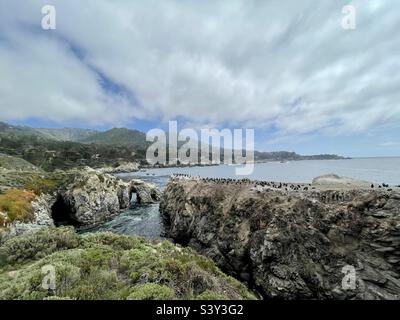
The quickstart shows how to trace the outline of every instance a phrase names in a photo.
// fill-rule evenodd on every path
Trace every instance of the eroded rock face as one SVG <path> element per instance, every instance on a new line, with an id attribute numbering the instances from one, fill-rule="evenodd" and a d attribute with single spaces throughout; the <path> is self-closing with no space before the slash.
<path id="1" fill-rule="evenodd" d="M 96 170 L 102 173 L 124 173 L 135 172 L 139 170 L 140 169 L 140 165 L 138 163 L 134 162 L 130 162 L 126 163 L 123 163 L 116 167 L 107 167 L 98 169 Z"/>
<path id="2" fill-rule="evenodd" d="M 137 193 L 138 196 L 141 204 L 149 204 L 154 203 L 159 201 L 161 197 L 161 193 L 157 186 L 153 184 L 148 183 L 138 179 L 133 179 L 128 182 L 130 187 L 131 192 Z"/>
<path id="3" fill-rule="evenodd" d="M 253 285 L 267 298 L 297 299 L 400 299 L 400 193 L 396 190 L 387 191 L 358 188 L 353 190 L 324 190 L 312 189 L 305 191 L 264 190 L 260 192 L 250 184 L 223 183 L 186 179 L 172 179 L 168 185 L 161 200 L 160 209 L 170 237 L 183 244 L 187 244 L 202 253 L 210 257 L 225 271 Z"/>
<path id="4" fill-rule="evenodd" d="M 32 231 L 37 231 L 46 227 L 65 225 L 71 225 L 77 227 L 86 227 L 95 225 L 105 221 L 130 206 L 132 194 L 136 193 L 139 204 L 146 204 L 158 202 L 160 199 L 160 191 L 156 186 L 136 179 L 132 180 L 124 181 L 112 175 L 101 173 L 88 167 L 81 170 L 75 170 L 68 172 L 69 178 L 58 188 L 51 191 L 51 193 L 44 193 L 39 196 L 31 203 L 34 213 L 34 219 L 29 222 L 15 221 L 5 227 L 0 226 L 0 243 L 10 238 Z"/>
<path id="5" fill-rule="evenodd" d="M 98 171 L 88 168 L 76 175 L 72 183 L 67 186 L 59 193 L 63 201 L 70 211 L 71 218 L 80 226 L 88 226 L 97 224 L 106 220 L 112 216 L 118 214 L 120 211 L 129 207 L 132 193 L 136 193 L 140 200 L 140 204 L 152 203 L 159 200 L 159 191 L 155 186 L 144 182 L 140 180 L 134 180 L 126 182 L 112 175 L 99 173 Z"/>
<path id="6" fill-rule="evenodd" d="M 121 209 L 129 207 L 129 186 L 113 176 L 99 173 L 88 168 L 76 175 L 72 183 L 67 186 L 60 194 L 63 202 L 70 212 L 71 218 L 76 221 L 79 225 L 84 226 L 96 224 L 101 222 L 113 215 L 119 213 Z M 61 211 L 62 207 L 61 205 L 57 210 Z"/>

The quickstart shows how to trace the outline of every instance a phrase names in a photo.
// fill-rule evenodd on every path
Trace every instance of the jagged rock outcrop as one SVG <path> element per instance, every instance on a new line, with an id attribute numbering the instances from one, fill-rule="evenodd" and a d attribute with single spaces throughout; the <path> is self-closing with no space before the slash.
<path id="1" fill-rule="evenodd" d="M 281 189 L 256 189 L 254 183 L 217 182 L 186 178 L 171 180 L 163 193 L 160 208 L 167 230 L 168 236 L 183 244 L 188 245 L 211 258 L 225 271 L 257 288 L 265 298 L 300 299 L 400 299 L 400 189 L 373 190 L 361 187 L 329 190 L 325 188 L 311 187 L 297 191 Z"/>
<path id="2" fill-rule="evenodd" d="M 55 210 L 53 217 L 63 223 L 62 219 L 71 219 L 71 224 L 76 224 L 79 226 L 87 226 L 97 224 L 120 212 L 120 210 L 127 208 L 130 202 L 130 195 L 129 184 L 125 183 L 119 179 L 113 176 L 99 173 L 93 169 L 87 168 L 75 175 L 73 181 L 62 189 L 57 202 L 60 205 Z M 61 214 L 57 217 L 54 215 Z"/>
<path id="3" fill-rule="evenodd" d="M 140 165 L 138 163 L 134 162 L 127 162 L 129 163 L 124 163 L 119 165 L 115 167 L 110 167 L 100 168 L 96 170 L 100 172 L 103 173 L 126 173 L 135 172 L 139 170 L 140 169 Z"/>
<path id="4" fill-rule="evenodd" d="M 141 204 L 149 204 L 154 203 L 159 201 L 161 197 L 161 193 L 157 186 L 153 184 L 145 182 L 141 180 L 137 179 L 133 179 L 128 182 L 129 183 L 130 191 L 137 194 L 138 200 Z"/>
<path id="5" fill-rule="evenodd" d="M 153 203 L 158 201 L 160 197 L 160 193 L 154 185 L 138 180 L 133 180 L 126 182 L 112 175 L 106 174 L 102 174 L 95 170 L 89 168 L 85 168 L 76 175 L 73 181 L 69 184 L 59 193 L 60 211 L 64 208 L 68 213 L 72 223 L 76 223 L 79 226 L 88 226 L 97 224 L 104 221 L 130 206 L 132 194 L 136 193 L 139 204 Z"/>
<path id="6" fill-rule="evenodd" d="M 65 181 L 50 191 L 47 190 L 31 202 L 33 213 L 33 218 L 29 221 L 22 221 L 16 220 L 6 226 L 0 226 L 0 242 L 6 239 L 23 234 L 30 231 L 36 231 L 45 227 L 65 225 L 72 225 L 76 227 L 86 227 L 98 224 L 128 208 L 131 204 L 132 195 L 136 193 L 136 199 L 139 204 L 146 204 L 158 202 L 160 198 L 160 191 L 156 186 L 136 179 L 124 181 L 112 175 L 99 173 L 99 172 L 88 167 L 83 169 L 69 171 L 65 173 Z M 4 217 L 2 220 L 7 221 Z"/>

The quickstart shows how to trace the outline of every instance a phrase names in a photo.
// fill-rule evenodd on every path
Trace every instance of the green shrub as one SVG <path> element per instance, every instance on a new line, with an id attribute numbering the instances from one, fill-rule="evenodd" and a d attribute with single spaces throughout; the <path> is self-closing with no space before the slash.
<path id="1" fill-rule="evenodd" d="M 133 292 L 128 296 L 127 300 L 172 300 L 176 299 L 174 291 L 170 288 L 164 285 L 160 285 L 155 283 L 145 283 L 147 284 L 142 284 L 135 287 Z"/>
<path id="2" fill-rule="evenodd" d="M 229 300 L 229 299 L 224 293 L 216 292 L 209 290 L 207 290 L 201 294 L 196 298 L 199 300 Z"/>
<path id="3" fill-rule="evenodd" d="M 35 194 L 39 195 L 48 193 L 52 193 L 53 191 L 57 190 L 58 186 L 59 186 L 58 181 L 53 180 L 44 178 L 45 179 L 39 179 L 25 185 L 25 189 L 33 191 Z"/>
<path id="4" fill-rule="evenodd" d="M 88 248 L 93 246 L 104 245 L 110 246 L 116 250 L 128 250 L 137 247 L 146 242 L 144 238 L 137 237 L 133 237 L 122 235 L 118 235 L 114 233 L 108 232 L 98 233 L 85 234 L 82 238 L 83 242 L 82 245 Z"/>
<path id="5" fill-rule="evenodd" d="M 0 249 L 0 299 L 66 299 L 90 300 L 107 299 L 209 299 L 213 298 L 228 299 L 254 299 L 253 295 L 242 284 L 224 274 L 208 259 L 197 254 L 192 250 L 176 246 L 169 242 L 151 242 L 141 238 L 117 235 L 109 233 L 99 233 L 87 235 L 77 235 L 72 228 L 49 228 L 35 233 L 23 235 L 7 241 Z M 54 293 L 42 288 L 43 273 L 42 266 L 53 266 L 56 273 L 56 288 Z"/>
<path id="6" fill-rule="evenodd" d="M 39 178 L 33 179 L 29 183 L 25 184 L 24 188 L 32 191 L 37 195 L 53 193 L 69 183 L 73 180 L 75 174 L 73 170 L 66 172 L 58 171 L 51 173 L 47 173 L 46 175 Z"/>
<path id="7" fill-rule="evenodd" d="M 72 227 L 68 228 L 64 227 L 62 228 L 55 228 L 43 229 L 37 232 L 25 234 L 11 239 L 6 242 L 0 248 L 0 264 L 6 258 L 6 263 L 11 264 L 22 263 L 30 260 L 34 260 L 42 258 L 54 252 L 66 249 L 75 248 L 79 246 L 79 238 Z"/>

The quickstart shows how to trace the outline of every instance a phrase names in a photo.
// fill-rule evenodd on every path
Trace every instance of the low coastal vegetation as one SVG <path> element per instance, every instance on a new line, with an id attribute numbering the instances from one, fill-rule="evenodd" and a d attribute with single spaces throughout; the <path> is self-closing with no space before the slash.
<path id="1" fill-rule="evenodd" d="M 51 193 L 58 190 L 62 187 L 65 186 L 72 181 L 77 172 L 76 170 L 71 170 L 69 171 L 57 171 L 45 174 L 38 178 L 24 185 L 24 189 L 31 190 L 37 195 L 45 194 L 47 193 Z"/>
<path id="2" fill-rule="evenodd" d="M 9 156 L 4 155 L 0 155 L 0 167 L 4 170 L 8 170 L 29 171 L 41 171 L 37 167 L 30 163 L 20 158 Z"/>
<path id="3" fill-rule="evenodd" d="M 30 191 L 21 190 L 17 189 L 8 189 L 5 193 L 0 195 L 0 228 L 1 228 L 12 222 L 17 221 L 27 222 L 32 220 L 34 215 L 33 210 L 31 203 L 35 198 L 35 194 Z"/>
<path id="4" fill-rule="evenodd" d="M 73 228 L 46 228 L 38 232 L 24 235 L 10 239 L 0 247 L 0 299 L 149 299 L 255 299 L 254 295 L 242 284 L 221 272 L 211 260 L 195 253 L 192 249 L 179 247 L 168 241 L 161 242 L 157 241 L 151 242 L 142 238 L 117 235 L 110 233 L 98 233 L 87 235 L 78 235 Z M 53 266 L 55 271 L 55 290 L 44 289 L 42 285 L 44 275 L 42 271 L 44 266 Z"/>
<path id="5" fill-rule="evenodd" d="M 47 172 L 17 157 L 8 156 L 4 155 L 0 155 L 0 190 L 5 190 L 9 188 L 15 188 L 31 190 L 38 194 L 38 195 L 43 192 L 45 193 L 53 191 L 62 184 L 66 182 L 76 171 L 76 169 L 66 170 L 68 171 L 56 170 L 51 172 Z"/>
<path id="6" fill-rule="evenodd" d="M 44 193 L 51 193 L 58 190 L 59 188 L 68 184 L 79 171 L 81 169 L 71 169 L 66 171 L 60 170 L 49 172 L 42 171 L 33 166 L 29 170 L 26 168 L 22 170 L 0 170 L 0 190 L 4 191 L 11 188 L 18 189 L 22 189 L 34 192 L 36 195 L 40 195 Z M 19 159 L 14 157 L 8 157 L 14 159 Z M 0 156 L 0 160 L 5 158 Z"/>

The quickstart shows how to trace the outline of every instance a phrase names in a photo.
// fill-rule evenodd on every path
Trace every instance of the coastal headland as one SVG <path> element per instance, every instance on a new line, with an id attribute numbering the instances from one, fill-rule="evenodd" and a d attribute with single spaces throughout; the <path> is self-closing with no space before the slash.
<path id="1" fill-rule="evenodd" d="M 160 210 L 167 228 L 167 235 L 177 242 L 186 245 L 211 258 L 226 272 L 246 282 L 265 298 L 299 299 L 400 299 L 400 188 L 382 187 L 332 176 L 317 179 L 311 184 L 292 184 L 243 180 L 221 179 L 205 179 L 183 175 L 172 177 L 161 199 Z M 352 270 L 351 277 L 346 273 Z"/>

